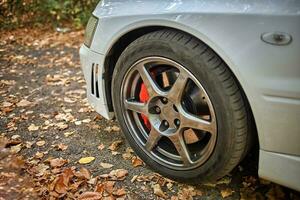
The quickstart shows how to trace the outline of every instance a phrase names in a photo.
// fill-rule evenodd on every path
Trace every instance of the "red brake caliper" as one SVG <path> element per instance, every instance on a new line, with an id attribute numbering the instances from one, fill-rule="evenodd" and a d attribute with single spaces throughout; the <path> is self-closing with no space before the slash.
<path id="1" fill-rule="evenodd" d="M 149 95 L 146 87 L 144 83 L 141 84 L 141 89 L 139 95 L 139 97 L 140 101 L 144 103 L 148 101 L 149 97 Z M 142 118 L 144 123 L 149 130 L 151 130 L 151 125 L 149 120 L 148 117 L 142 114 L 141 115 Z"/>

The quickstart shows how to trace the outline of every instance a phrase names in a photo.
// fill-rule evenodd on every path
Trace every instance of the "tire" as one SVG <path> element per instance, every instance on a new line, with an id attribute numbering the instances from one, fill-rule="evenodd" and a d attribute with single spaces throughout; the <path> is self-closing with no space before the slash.
<path id="1" fill-rule="evenodd" d="M 149 166 L 154 170 L 167 177 L 180 181 L 193 183 L 198 182 L 204 182 L 216 180 L 228 174 L 241 160 L 246 155 L 249 144 L 250 136 L 249 124 L 251 124 L 250 112 L 246 109 L 247 101 L 245 100 L 236 80 L 226 65 L 218 55 L 205 44 L 197 39 L 183 32 L 166 29 L 167 30 L 161 30 L 144 35 L 133 42 L 123 51 L 117 62 L 113 75 L 112 87 L 113 105 L 117 119 L 126 138 L 133 149 L 140 158 Z M 130 76 L 135 77 L 141 76 L 142 84 L 146 83 L 141 75 L 129 75 L 137 72 L 131 72 L 135 63 L 141 60 L 156 57 L 166 59 L 170 62 L 175 61 L 181 69 L 186 70 L 182 73 L 187 73 L 188 79 L 194 87 L 207 95 L 207 103 L 210 114 L 210 124 L 216 123 L 215 134 L 200 130 L 201 134 L 204 134 L 203 138 L 208 137 L 208 145 L 211 145 L 210 140 L 216 135 L 213 148 L 205 160 L 200 164 L 193 166 L 184 159 L 185 154 L 181 149 L 177 150 L 178 157 L 174 156 L 174 161 L 160 152 L 160 144 L 163 148 L 167 148 L 168 153 L 173 156 L 172 145 L 177 149 L 178 143 L 173 142 L 169 144 L 169 137 L 162 142 L 159 140 L 153 148 L 151 145 L 151 151 L 147 151 L 143 145 L 142 130 L 146 129 L 145 124 L 139 125 L 133 120 L 140 120 L 140 123 L 146 123 L 142 115 L 126 109 L 124 95 L 126 96 L 128 92 L 124 88 L 139 87 L 130 85 L 140 83 L 133 78 L 130 80 Z M 184 134 L 185 146 L 181 147 L 191 148 L 189 145 L 196 149 L 201 148 L 195 145 L 205 140 L 201 137 L 196 143 L 188 144 Z M 181 117 L 181 112 L 188 110 L 189 104 L 185 104 L 181 110 L 181 105 L 177 108 Z M 152 126 L 145 137 L 149 139 L 151 130 L 156 129 Z M 158 65 L 155 68 L 163 70 L 168 67 Z M 186 91 L 183 91 L 183 95 L 188 95 Z M 162 115 L 158 111 L 155 116 Z M 133 90 L 129 95 L 135 94 Z M 198 151 L 204 152 L 205 148 Z M 184 101 L 181 98 L 180 105 Z M 195 159 L 198 159 L 197 155 L 195 154 Z M 147 139 L 144 146 L 147 146 Z M 174 68 L 175 71 L 180 68 Z M 164 123 L 162 120 L 160 126 Z M 163 101 L 160 99 L 155 101 Z M 182 160 L 175 160 L 179 158 Z"/>

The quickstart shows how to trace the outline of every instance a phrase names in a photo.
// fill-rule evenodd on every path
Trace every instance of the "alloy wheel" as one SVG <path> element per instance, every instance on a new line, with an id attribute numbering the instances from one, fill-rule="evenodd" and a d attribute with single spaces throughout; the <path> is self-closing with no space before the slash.
<path id="1" fill-rule="evenodd" d="M 212 153 L 216 144 L 217 132 L 217 123 L 213 105 L 206 91 L 199 81 L 185 67 L 174 61 L 163 57 L 147 57 L 138 61 L 132 65 L 126 74 L 123 80 L 121 91 L 122 113 L 130 133 L 141 149 L 157 162 L 167 167 L 178 170 L 186 170 L 198 167 L 207 161 L 209 157 Z M 142 92 L 147 98 L 141 96 Z"/>

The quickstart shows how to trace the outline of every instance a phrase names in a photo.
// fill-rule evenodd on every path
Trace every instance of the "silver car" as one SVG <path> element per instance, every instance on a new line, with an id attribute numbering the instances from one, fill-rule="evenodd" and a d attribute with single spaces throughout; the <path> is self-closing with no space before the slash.
<path id="1" fill-rule="evenodd" d="M 300 1 L 294 0 L 248 0 L 129 0 L 102 0 L 97 6 L 86 27 L 85 40 L 80 50 L 81 63 L 87 85 L 87 98 L 96 111 L 108 119 L 116 117 L 126 138 L 139 157 L 154 170 L 166 176 L 180 181 L 197 182 L 204 182 L 218 179 L 229 173 L 245 156 L 254 142 L 258 140 L 259 146 L 259 176 L 300 191 Z"/>

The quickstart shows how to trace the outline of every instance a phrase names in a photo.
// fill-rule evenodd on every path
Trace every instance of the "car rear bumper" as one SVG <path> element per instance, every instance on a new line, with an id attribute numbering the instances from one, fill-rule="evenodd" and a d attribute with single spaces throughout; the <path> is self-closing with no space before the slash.
<path id="1" fill-rule="evenodd" d="M 97 112 L 107 119 L 111 119 L 113 117 L 113 113 L 109 112 L 109 110 L 106 101 L 105 88 L 104 84 L 106 83 L 103 81 L 104 59 L 105 59 L 104 55 L 94 52 L 84 45 L 82 45 L 80 49 L 80 57 L 81 67 L 83 71 L 87 86 L 86 88 L 87 90 L 87 98 L 90 104 L 96 111 Z"/>

